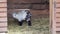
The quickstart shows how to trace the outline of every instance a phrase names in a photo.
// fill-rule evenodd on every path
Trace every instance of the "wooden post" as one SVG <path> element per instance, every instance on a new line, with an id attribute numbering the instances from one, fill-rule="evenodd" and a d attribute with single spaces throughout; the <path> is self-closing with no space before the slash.
<path id="1" fill-rule="evenodd" d="M 56 21 L 55 13 L 54 2 L 54 0 L 50 0 L 50 23 L 52 26 L 51 25 L 51 30 L 52 34 L 56 34 L 56 23 L 55 19 Z"/>

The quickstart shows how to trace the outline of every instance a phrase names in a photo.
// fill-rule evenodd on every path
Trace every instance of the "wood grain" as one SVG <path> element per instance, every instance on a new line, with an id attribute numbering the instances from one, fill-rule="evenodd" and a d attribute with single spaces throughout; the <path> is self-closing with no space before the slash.
<path id="1" fill-rule="evenodd" d="M 0 0 L 0 2 L 7 2 L 7 0 Z"/>

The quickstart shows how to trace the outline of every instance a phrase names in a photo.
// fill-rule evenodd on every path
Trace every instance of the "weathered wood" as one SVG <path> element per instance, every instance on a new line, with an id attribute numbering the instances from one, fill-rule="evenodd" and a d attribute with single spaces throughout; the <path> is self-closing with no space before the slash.
<path id="1" fill-rule="evenodd" d="M 60 14 L 56 14 L 56 17 L 60 17 Z"/>
<path id="2" fill-rule="evenodd" d="M 0 11 L 0 13 L 7 13 L 7 11 Z"/>
<path id="3" fill-rule="evenodd" d="M 0 0 L 0 33 L 8 32 L 7 31 L 7 0 Z"/>
<path id="4" fill-rule="evenodd" d="M 60 31 L 56 31 L 56 34 L 60 34 Z"/>
<path id="5" fill-rule="evenodd" d="M 56 34 L 60 34 L 60 0 L 56 0 Z"/>
<path id="6" fill-rule="evenodd" d="M 7 32 L 7 27 L 2 27 L 4 28 L 0 28 L 0 32 L 3 33 L 3 32 Z"/>
<path id="7" fill-rule="evenodd" d="M 8 22 L 6 21 L 0 21 L 0 23 L 6 23 Z M 7 25 L 8 25 L 9 24 L 7 24 Z"/>
<path id="8" fill-rule="evenodd" d="M 7 11 L 7 8 L 0 8 L 0 11 Z"/>
<path id="9" fill-rule="evenodd" d="M 5 23 L 0 23 L 0 27 L 6 27 L 7 26 L 7 22 Z"/>
<path id="10" fill-rule="evenodd" d="M 60 22 L 60 18 L 56 18 L 56 22 Z"/>
<path id="11" fill-rule="evenodd" d="M 56 9 L 55 8 L 56 12 L 60 12 L 60 9 Z"/>
<path id="12" fill-rule="evenodd" d="M 50 15 L 51 19 L 52 23 L 51 21 L 52 27 L 52 31 L 51 29 L 52 34 L 56 34 L 56 18 L 55 14 L 56 14 L 55 10 L 54 3 L 55 0 L 50 0 L 50 12 L 51 10 Z"/>
<path id="13" fill-rule="evenodd" d="M 0 3 L 0 8 L 3 7 L 7 7 L 7 4 L 6 6 L 7 3 Z"/>
<path id="14" fill-rule="evenodd" d="M 56 23 L 56 27 L 59 28 L 60 28 L 60 23 Z"/>
<path id="15" fill-rule="evenodd" d="M 56 2 L 60 2 L 60 0 L 56 0 Z"/>
<path id="16" fill-rule="evenodd" d="M 0 18 L 0 21 L 7 21 L 7 18 Z"/>
<path id="17" fill-rule="evenodd" d="M 59 6 L 60 8 L 60 4 L 56 4 L 57 9 Z"/>
<path id="18" fill-rule="evenodd" d="M 24 3 L 20 4 L 21 3 L 17 4 L 8 4 L 8 8 L 11 9 L 49 9 L 49 5 L 47 4 L 42 4 L 36 3 L 38 4 L 34 3 L 36 4 L 32 3 L 34 4 L 28 4 Z"/>
<path id="19" fill-rule="evenodd" d="M 0 16 L 7 16 L 7 13 L 0 13 Z"/>
<path id="20" fill-rule="evenodd" d="M 56 28 L 56 31 L 60 31 L 60 28 Z"/>
<path id="21" fill-rule="evenodd" d="M 19 3 L 41 3 L 41 0 L 16 0 L 18 1 L 14 0 L 7 0 L 13 3 L 16 3 L 14 2 Z"/>
<path id="22" fill-rule="evenodd" d="M 7 2 L 7 0 L 0 0 L 0 2 Z"/>

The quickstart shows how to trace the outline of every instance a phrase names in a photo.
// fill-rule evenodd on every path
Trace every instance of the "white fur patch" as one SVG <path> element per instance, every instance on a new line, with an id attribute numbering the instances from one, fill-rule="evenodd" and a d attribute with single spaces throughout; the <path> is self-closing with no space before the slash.
<path id="1" fill-rule="evenodd" d="M 17 13 L 13 13 L 13 17 L 17 19 L 19 20 L 17 21 L 25 20 L 27 13 L 24 11 L 22 11 L 18 13 L 16 14 Z"/>

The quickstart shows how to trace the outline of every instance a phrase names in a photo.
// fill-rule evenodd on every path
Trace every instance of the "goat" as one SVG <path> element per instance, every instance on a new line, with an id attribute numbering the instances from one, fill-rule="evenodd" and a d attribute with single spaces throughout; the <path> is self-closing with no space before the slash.
<path id="1" fill-rule="evenodd" d="M 19 22 L 18 22 L 21 27 L 23 23 L 25 20 L 27 22 L 30 27 L 31 25 L 31 13 L 27 10 L 22 10 L 21 12 L 15 13 L 12 14 L 13 18 L 17 19 Z"/>

